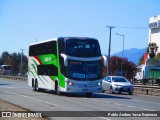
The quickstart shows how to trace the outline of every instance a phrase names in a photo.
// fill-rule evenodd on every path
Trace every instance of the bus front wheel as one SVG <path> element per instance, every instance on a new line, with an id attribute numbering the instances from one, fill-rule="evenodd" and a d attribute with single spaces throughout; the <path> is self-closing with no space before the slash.
<path id="1" fill-rule="evenodd" d="M 60 94 L 59 88 L 58 81 L 55 81 L 55 94 L 58 95 Z"/>
<path id="2" fill-rule="evenodd" d="M 87 94 L 86 92 L 86 97 L 88 98 L 92 97 L 93 93 L 92 92 L 88 92 Z"/>

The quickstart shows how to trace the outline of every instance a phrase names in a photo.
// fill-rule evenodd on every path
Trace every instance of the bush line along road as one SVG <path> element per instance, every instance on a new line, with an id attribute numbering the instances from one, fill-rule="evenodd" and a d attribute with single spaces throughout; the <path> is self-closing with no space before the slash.
<path id="1" fill-rule="evenodd" d="M 139 94 L 134 93 L 133 95 L 123 94 L 111 94 L 107 92 L 105 93 L 95 93 L 92 98 L 87 98 L 83 95 L 73 95 L 75 94 L 70 95 L 66 94 L 60 96 L 56 95 L 49 91 L 41 92 L 35 92 L 27 85 L 27 81 L 21 80 L 15 80 L 3 78 L 0 78 L 0 100 L 2 100 L 8 102 L 26 109 L 26 110 L 35 111 L 82 111 L 80 112 L 86 111 L 86 113 L 89 111 L 149 111 L 159 111 L 160 106 L 159 101 L 160 101 L 160 97 L 158 96 L 154 96 Z M 89 117 L 81 118 L 82 117 L 74 118 L 75 117 L 70 118 L 62 117 L 50 117 L 50 119 L 59 120 L 64 119 L 66 120 L 79 119 L 90 120 L 88 119 L 99 120 L 105 119 L 110 120 L 115 120 L 118 118 L 116 117 L 104 117 L 93 115 L 93 117 Z M 137 117 L 139 118 L 133 117 L 120 117 L 117 119 L 124 120 L 137 120 L 141 119 L 148 120 L 152 120 L 150 119 L 156 120 L 160 119 L 159 117 Z M 139 88 L 135 88 L 135 92 L 137 92 Z M 144 93 L 147 91 L 143 90 L 139 90 Z M 2 109 L 1 111 L 5 109 L 1 108 Z M 11 110 L 11 108 L 8 109 Z M 152 92 L 154 91 L 153 89 Z"/>

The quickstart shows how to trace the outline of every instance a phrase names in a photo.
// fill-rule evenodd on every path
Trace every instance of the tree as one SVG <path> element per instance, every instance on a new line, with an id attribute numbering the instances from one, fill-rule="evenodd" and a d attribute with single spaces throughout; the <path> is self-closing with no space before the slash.
<path id="1" fill-rule="evenodd" d="M 144 54 L 143 54 L 139 60 L 138 66 L 142 65 L 143 64 Z"/>
<path id="2" fill-rule="evenodd" d="M 123 76 L 124 76 L 129 79 L 132 79 L 134 75 L 134 71 L 136 70 L 136 65 L 132 62 L 128 61 L 128 59 L 127 58 L 123 58 L 116 56 L 112 56 L 110 59 L 110 65 L 109 63 L 110 68 L 109 69 L 111 75 L 119 75 L 119 71 L 121 71 L 121 64 L 122 66 Z"/>
<path id="3" fill-rule="evenodd" d="M 12 67 L 12 74 L 13 74 L 17 75 L 20 71 L 21 61 L 21 55 L 19 52 L 18 54 L 16 53 L 9 54 L 6 50 L 5 52 L 3 52 L 1 57 L 0 58 L 0 65 L 4 64 L 9 65 L 13 66 Z M 27 56 L 23 55 L 22 56 L 23 58 L 22 71 L 23 74 L 27 72 L 28 70 L 28 60 Z"/>
<path id="4" fill-rule="evenodd" d="M 158 49 L 158 47 L 156 43 L 149 43 L 147 49 L 147 53 L 148 53 L 150 58 L 154 58 Z"/>
<path id="5" fill-rule="evenodd" d="M 156 57 L 154 57 L 160 59 L 160 53 L 158 53 Z"/>
<path id="6" fill-rule="evenodd" d="M 1 58 L 2 64 L 6 64 L 10 65 L 10 63 L 8 63 L 8 62 L 10 58 L 10 54 L 6 51 L 4 53 L 3 51 Z"/>

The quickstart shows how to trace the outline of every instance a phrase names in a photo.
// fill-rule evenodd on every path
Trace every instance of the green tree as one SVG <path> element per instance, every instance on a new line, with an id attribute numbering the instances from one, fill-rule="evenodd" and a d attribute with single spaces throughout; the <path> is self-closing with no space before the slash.
<path id="1" fill-rule="evenodd" d="M 158 53 L 156 57 L 154 57 L 160 59 L 160 53 Z"/>
<path id="2" fill-rule="evenodd" d="M 143 64 L 144 54 L 140 57 L 139 61 L 138 66 Z"/>
<path id="3" fill-rule="evenodd" d="M 4 52 L 3 52 L 1 57 L 0 58 L 0 65 L 4 64 L 9 65 L 13 66 L 12 67 L 12 74 L 13 74 L 17 75 L 20 71 L 21 61 L 21 54 L 19 53 L 15 53 L 15 52 L 11 54 L 10 54 L 6 51 Z M 22 68 L 22 73 L 25 74 L 28 70 L 28 60 L 27 56 L 23 54 L 22 57 L 23 57 Z"/>
<path id="4" fill-rule="evenodd" d="M 10 54 L 6 51 L 2 53 L 1 60 L 2 64 L 6 64 L 10 65 L 10 63 L 8 63 L 10 58 Z M 10 60 L 10 62 L 11 62 L 11 61 Z"/>

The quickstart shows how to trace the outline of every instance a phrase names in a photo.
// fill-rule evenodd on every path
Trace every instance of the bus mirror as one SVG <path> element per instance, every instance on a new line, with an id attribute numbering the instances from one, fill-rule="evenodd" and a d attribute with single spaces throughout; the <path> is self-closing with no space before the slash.
<path id="1" fill-rule="evenodd" d="M 107 56 L 103 55 L 102 56 L 103 65 L 106 67 L 107 67 Z"/>
<path id="2" fill-rule="evenodd" d="M 65 54 L 61 54 L 61 55 L 64 59 L 64 66 L 68 66 L 67 56 Z"/>

